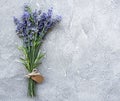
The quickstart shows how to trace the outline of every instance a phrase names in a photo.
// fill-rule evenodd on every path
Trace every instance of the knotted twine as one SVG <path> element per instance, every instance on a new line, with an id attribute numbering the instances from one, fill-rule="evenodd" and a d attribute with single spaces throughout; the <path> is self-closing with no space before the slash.
<path id="1" fill-rule="evenodd" d="M 44 77 L 39 73 L 37 69 L 33 69 L 32 72 L 26 75 L 27 78 L 31 78 L 33 80 L 38 83 L 42 83 L 44 79 Z"/>

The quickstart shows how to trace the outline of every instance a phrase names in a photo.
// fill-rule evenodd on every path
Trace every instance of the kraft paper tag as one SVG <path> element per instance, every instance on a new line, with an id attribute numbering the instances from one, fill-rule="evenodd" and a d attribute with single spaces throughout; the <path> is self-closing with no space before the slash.
<path id="1" fill-rule="evenodd" d="M 32 79 L 33 80 L 38 83 L 42 83 L 44 79 L 45 78 L 41 75 L 40 74 L 37 69 L 33 69 L 33 71 L 27 75 L 25 76 Z"/>
<path id="2" fill-rule="evenodd" d="M 31 79 L 38 83 L 42 83 L 44 79 L 45 78 L 41 75 L 35 75 L 31 76 Z"/>

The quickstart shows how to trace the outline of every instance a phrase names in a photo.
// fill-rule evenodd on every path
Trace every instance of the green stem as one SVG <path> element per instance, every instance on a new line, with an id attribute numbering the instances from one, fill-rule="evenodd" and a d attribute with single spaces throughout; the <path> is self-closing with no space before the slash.
<path id="1" fill-rule="evenodd" d="M 29 63 L 28 62 L 29 66 L 29 70 L 28 70 L 31 74 L 32 71 L 35 67 L 35 61 L 39 53 L 39 49 L 41 44 L 39 41 L 43 40 L 42 39 L 42 36 L 40 39 L 38 38 L 39 39 L 35 38 L 37 39 L 33 41 L 33 46 L 29 46 L 28 48 L 28 52 L 26 53 L 28 53 L 28 57 Z M 30 78 L 29 77 L 28 89 L 28 93 L 30 97 L 34 97 L 35 95 L 35 86 L 36 82 L 34 81 Z M 35 44 L 36 46 L 35 41 L 37 43 L 38 41 L 38 43 L 36 47 Z M 30 39 L 29 42 L 30 44 Z M 44 29 L 43 30 L 44 32 Z M 35 37 L 36 37 L 36 36 L 35 35 Z"/>
<path id="2" fill-rule="evenodd" d="M 30 78 L 29 77 L 28 89 L 28 93 L 30 97 L 34 97 L 35 95 L 35 81 L 34 81 Z"/>

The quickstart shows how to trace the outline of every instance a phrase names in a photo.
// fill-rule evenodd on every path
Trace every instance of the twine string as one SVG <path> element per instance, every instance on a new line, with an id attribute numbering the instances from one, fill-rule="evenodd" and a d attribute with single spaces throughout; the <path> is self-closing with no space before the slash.
<path id="1" fill-rule="evenodd" d="M 40 72 L 39 74 L 38 69 L 33 69 L 31 73 L 27 74 L 26 77 L 29 78 L 33 76 L 40 75 Z"/>

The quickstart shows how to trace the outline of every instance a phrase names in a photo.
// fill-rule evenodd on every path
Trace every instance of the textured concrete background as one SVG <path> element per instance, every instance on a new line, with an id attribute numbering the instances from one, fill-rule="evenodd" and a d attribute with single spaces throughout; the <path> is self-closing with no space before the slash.
<path id="1" fill-rule="evenodd" d="M 0 101 L 120 101 L 120 0 L 0 0 Z M 62 22 L 58 25 L 56 27 L 46 38 L 42 47 L 42 51 L 46 53 L 46 58 L 44 58 L 42 65 L 38 67 L 45 78 L 44 83 L 37 86 L 37 97 L 33 99 L 27 98 L 27 81 L 24 75 L 28 73 L 23 66 L 19 61 L 21 54 L 16 47 L 21 45 L 21 40 L 17 36 L 15 32 L 15 26 L 13 22 L 13 16 L 20 17 L 23 11 L 23 7 L 24 3 L 30 3 L 33 9 L 40 9 L 44 10 L 53 7 L 54 9 L 54 14 L 60 14 L 63 18 Z"/>

